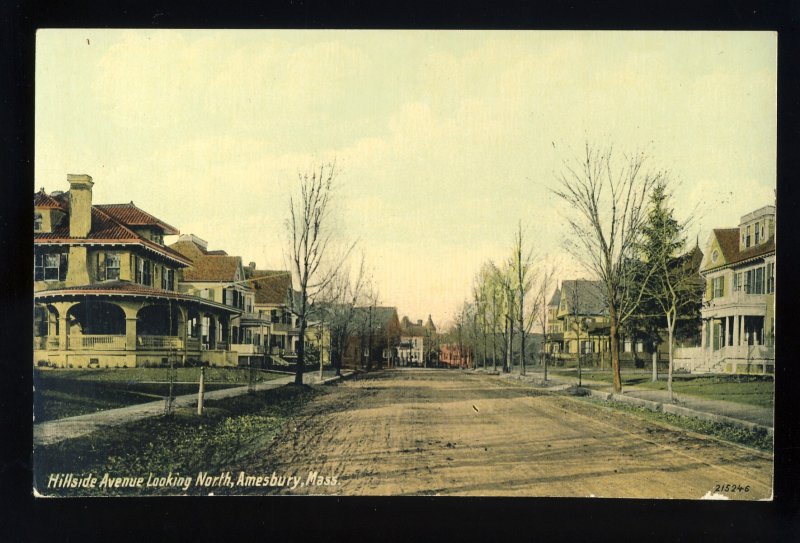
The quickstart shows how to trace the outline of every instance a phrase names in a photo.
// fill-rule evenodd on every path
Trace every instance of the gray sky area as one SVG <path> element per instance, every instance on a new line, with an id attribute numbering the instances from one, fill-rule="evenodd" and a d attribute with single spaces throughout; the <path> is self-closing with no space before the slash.
<path id="1" fill-rule="evenodd" d="M 283 223 L 298 172 L 335 157 L 339 167 L 338 224 L 344 237 L 360 240 L 384 303 L 417 320 L 431 314 L 437 323 L 450 321 L 484 259 L 504 259 L 520 219 L 537 255 L 557 264 L 559 280 L 588 275 L 563 253 L 564 209 L 549 191 L 564 160 L 578 155 L 585 141 L 612 142 L 618 151 L 646 150 L 651 169 L 666 169 L 678 183 L 674 203 L 679 217 L 697 209 L 690 238 L 700 237 L 701 248 L 711 228 L 736 226 L 741 215 L 774 201 L 776 149 L 776 33 L 553 32 L 198 31 L 42 30 L 37 35 L 36 98 L 36 187 L 65 191 L 68 172 L 93 175 L 95 203 L 131 202 L 182 230 L 265 268 L 285 268 Z"/>

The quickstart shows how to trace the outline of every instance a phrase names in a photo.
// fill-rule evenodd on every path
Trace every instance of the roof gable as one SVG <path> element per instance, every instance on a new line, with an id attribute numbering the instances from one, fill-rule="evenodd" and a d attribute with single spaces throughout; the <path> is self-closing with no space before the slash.
<path id="1" fill-rule="evenodd" d="M 127 204 L 114 204 L 96 205 L 95 207 L 100 208 L 116 220 L 130 226 L 154 226 L 162 229 L 164 234 L 169 235 L 176 235 L 180 233 L 177 229 L 154 216 L 137 207 L 132 202 Z"/>
<path id="2" fill-rule="evenodd" d="M 739 251 L 739 228 L 728 228 L 726 229 L 714 229 L 710 238 L 708 249 L 702 260 L 701 271 L 705 272 L 763 256 L 775 251 L 775 239 L 774 234 L 764 243 Z M 717 257 L 714 261 L 715 252 Z"/>

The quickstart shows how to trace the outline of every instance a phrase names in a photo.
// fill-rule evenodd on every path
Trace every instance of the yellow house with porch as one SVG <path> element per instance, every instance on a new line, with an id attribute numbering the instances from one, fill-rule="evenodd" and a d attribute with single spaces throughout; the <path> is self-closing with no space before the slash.
<path id="1" fill-rule="evenodd" d="M 39 366 L 84 368 L 89 367 L 120 367 L 196 363 L 220 365 L 236 364 L 237 357 L 221 339 L 222 331 L 242 309 L 177 291 L 178 272 L 191 264 L 191 260 L 164 245 L 163 236 L 179 234 L 178 230 L 132 204 L 92 205 L 92 178 L 87 175 L 68 175 L 69 191 L 48 194 L 42 189 L 34 195 L 34 363 Z"/>

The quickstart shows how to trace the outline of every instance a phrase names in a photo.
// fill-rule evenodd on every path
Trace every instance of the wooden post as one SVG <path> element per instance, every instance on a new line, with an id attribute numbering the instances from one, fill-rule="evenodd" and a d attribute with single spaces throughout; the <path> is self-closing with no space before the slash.
<path id="1" fill-rule="evenodd" d="M 198 394 L 197 411 L 198 416 L 203 414 L 204 387 L 205 366 L 201 366 Z"/>

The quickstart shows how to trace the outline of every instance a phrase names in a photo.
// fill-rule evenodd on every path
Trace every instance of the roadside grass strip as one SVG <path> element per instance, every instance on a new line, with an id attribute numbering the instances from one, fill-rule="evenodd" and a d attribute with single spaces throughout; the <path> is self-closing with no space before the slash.
<path id="1" fill-rule="evenodd" d="M 169 475 L 178 480 L 189 477 L 195 480 L 199 472 L 216 473 L 266 449 L 287 425 L 299 407 L 321 392 L 308 387 L 283 386 L 275 389 L 218 400 L 207 400 L 204 416 L 196 415 L 194 408 L 181 408 L 172 414 L 142 420 L 98 431 L 86 436 L 34 448 L 35 487 L 40 494 L 51 496 L 85 496 L 98 494 L 98 489 L 70 488 L 48 488 L 48 481 L 53 474 L 72 474 L 76 477 L 85 477 L 89 474 L 99 479 L 106 474 L 116 477 L 164 478 Z M 172 487 L 112 488 L 102 490 L 103 495 L 120 495 L 198 494 L 209 493 L 204 488 L 193 485 L 186 489 Z"/>

